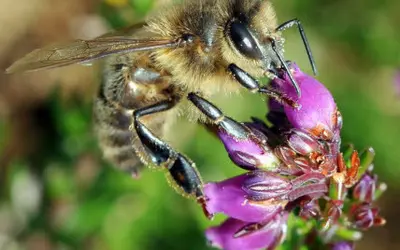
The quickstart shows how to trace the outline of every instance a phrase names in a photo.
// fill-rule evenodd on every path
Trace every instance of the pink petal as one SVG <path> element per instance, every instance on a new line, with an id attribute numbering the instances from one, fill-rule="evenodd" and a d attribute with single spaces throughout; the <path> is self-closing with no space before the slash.
<path id="1" fill-rule="evenodd" d="M 287 214 L 282 215 L 278 213 L 263 229 L 241 237 L 234 237 L 235 233 L 248 224 L 249 223 L 232 218 L 228 218 L 225 222 L 218 226 L 210 228 L 206 230 L 206 236 L 212 246 L 227 250 L 252 250 L 265 249 L 276 245 L 280 243 L 285 235 L 286 232 Z"/>
<path id="2" fill-rule="evenodd" d="M 211 213 L 221 213 L 237 219 L 249 222 L 254 222 L 263 221 L 269 219 L 282 209 L 286 203 L 278 202 L 273 203 L 263 202 L 262 201 L 258 202 L 249 201 L 246 197 L 247 195 L 242 187 L 247 175 L 246 174 L 215 183 L 207 183 L 204 188 L 205 195 L 208 199 L 207 204 L 207 210 Z"/>

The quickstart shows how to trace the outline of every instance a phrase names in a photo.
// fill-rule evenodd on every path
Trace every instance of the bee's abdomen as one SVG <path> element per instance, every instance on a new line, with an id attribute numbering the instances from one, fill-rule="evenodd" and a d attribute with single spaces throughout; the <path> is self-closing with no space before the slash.
<path id="1" fill-rule="evenodd" d="M 100 147 L 103 152 L 103 157 L 117 167 L 129 173 L 136 174 L 142 168 L 142 164 L 135 151 L 135 144 L 138 144 L 136 134 L 130 128 L 132 123 L 132 119 L 129 112 L 112 107 L 108 102 L 100 97 L 96 99 L 94 107 L 94 115 L 95 127 Z"/>
<path id="2" fill-rule="evenodd" d="M 156 103 L 160 101 L 173 98 L 174 90 L 169 83 L 169 74 L 165 72 L 162 74 L 152 67 L 151 60 L 133 61 L 134 57 L 126 56 L 111 57 L 105 66 L 103 78 L 94 106 L 94 117 L 95 127 L 100 147 L 103 152 L 104 158 L 117 167 L 131 173 L 137 173 L 143 165 L 148 165 L 152 163 L 146 150 L 137 135 L 135 129 L 132 129 L 133 119 L 132 115 L 133 111 Z M 166 114 L 154 114 L 141 118 L 141 122 L 157 136 L 162 136 L 163 130 L 165 123 Z M 137 55 L 137 58 L 148 58 L 148 55 Z"/>

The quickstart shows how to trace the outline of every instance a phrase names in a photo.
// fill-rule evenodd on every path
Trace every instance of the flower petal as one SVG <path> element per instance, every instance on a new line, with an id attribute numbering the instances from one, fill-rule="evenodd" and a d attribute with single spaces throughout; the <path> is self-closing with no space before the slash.
<path id="1" fill-rule="evenodd" d="M 253 250 L 264 249 L 278 245 L 286 235 L 287 213 L 283 214 L 278 214 L 273 218 L 260 230 L 244 236 L 238 237 L 234 237 L 235 233 L 248 224 L 248 223 L 233 218 L 229 218 L 219 226 L 213 227 L 206 230 L 206 236 L 212 246 L 227 250 Z"/>
<path id="2" fill-rule="evenodd" d="M 294 99 L 300 106 L 299 110 L 288 106 L 284 106 L 284 110 L 288 119 L 294 128 L 303 129 L 312 133 L 316 136 L 332 136 L 338 129 L 338 120 L 337 107 L 331 94 L 327 88 L 321 83 L 312 77 L 302 72 L 297 65 L 293 63 L 291 66 L 293 70 L 292 74 L 299 86 L 301 91 L 301 96 L 299 99 L 295 90 L 292 85 L 288 74 L 284 74 L 283 79 L 275 78 L 271 83 L 276 89 L 290 98 Z M 273 109 L 277 111 L 276 103 L 272 102 Z"/>
<path id="3" fill-rule="evenodd" d="M 353 197 L 359 201 L 364 202 L 373 202 L 375 199 L 374 194 L 375 196 L 376 188 L 377 176 L 369 173 L 365 173 L 361 178 L 357 184 L 355 186 L 353 190 Z"/>
<path id="4" fill-rule="evenodd" d="M 245 169 L 250 170 L 254 170 L 258 168 L 273 170 L 279 166 L 279 162 L 278 158 L 274 155 L 272 150 L 267 144 L 267 138 L 259 131 L 253 128 L 252 133 L 250 130 L 246 140 L 240 140 L 236 138 L 232 135 L 223 130 L 219 130 L 218 134 L 226 149 L 232 161 L 239 166 Z"/>
<path id="5" fill-rule="evenodd" d="M 247 175 L 246 174 L 215 183 L 207 183 L 204 187 L 205 196 L 207 197 L 207 204 L 206 202 L 207 210 L 211 213 L 224 213 L 224 214 L 237 219 L 249 222 L 257 222 L 267 220 L 274 216 L 278 212 L 287 204 L 283 202 L 262 202 L 264 201 L 256 202 L 250 201 L 246 198 L 247 196 L 246 192 L 242 189 L 243 184 L 247 177 Z"/>
<path id="6" fill-rule="evenodd" d="M 341 242 L 337 242 L 332 244 L 330 249 L 333 250 L 353 250 L 354 248 L 354 243 L 345 241 L 339 241 Z"/>
<path id="7" fill-rule="evenodd" d="M 287 138 L 288 146 L 292 148 L 293 150 L 302 155 L 308 155 L 311 153 L 316 152 L 320 152 L 322 151 L 322 147 L 317 140 L 313 138 L 308 134 L 296 129 L 293 129 L 288 133 Z"/>
<path id="8" fill-rule="evenodd" d="M 363 203 L 359 204 L 353 204 L 350 210 L 350 220 L 356 228 L 364 230 L 368 229 L 373 226 L 374 226 L 375 222 L 375 220 L 378 216 L 378 209 L 371 206 L 371 204 L 367 203 Z"/>
<path id="9" fill-rule="evenodd" d="M 292 189 L 292 185 L 289 179 L 274 173 L 265 171 L 254 171 L 249 173 L 243 184 L 243 189 L 251 200 L 266 200 L 271 199 L 278 200 L 282 197 L 286 197 L 291 190 Z"/>

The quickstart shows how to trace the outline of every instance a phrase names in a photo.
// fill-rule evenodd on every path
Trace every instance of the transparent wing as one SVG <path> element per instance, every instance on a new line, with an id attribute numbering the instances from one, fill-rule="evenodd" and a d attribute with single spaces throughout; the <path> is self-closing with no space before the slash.
<path id="1" fill-rule="evenodd" d="M 150 50 L 179 46 L 179 40 L 157 39 L 142 39 L 132 38 L 128 36 L 103 36 L 92 40 L 78 40 L 62 45 L 53 45 L 39 49 L 36 49 L 14 63 L 5 72 L 10 73 L 21 71 L 31 71 L 59 67 L 79 63 L 86 63 L 112 54 L 123 53 L 127 53 Z"/>

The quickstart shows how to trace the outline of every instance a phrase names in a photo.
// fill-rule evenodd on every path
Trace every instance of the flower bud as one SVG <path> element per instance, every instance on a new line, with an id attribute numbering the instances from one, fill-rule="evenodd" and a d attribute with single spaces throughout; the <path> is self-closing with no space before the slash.
<path id="1" fill-rule="evenodd" d="M 321 230 L 325 232 L 331 228 L 338 221 L 342 214 L 343 201 L 334 200 L 330 200 L 326 205 L 324 215 L 325 215 L 321 225 Z"/>
<path id="2" fill-rule="evenodd" d="M 213 214 L 216 213 L 224 213 L 224 214 L 237 219 L 249 222 L 255 222 L 267 220 L 283 208 L 286 203 L 285 201 L 267 202 L 255 202 L 248 200 L 247 194 L 242 187 L 248 176 L 246 174 L 238 176 L 216 183 L 207 183 L 204 187 L 204 192 L 207 200 L 206 207 L 209 212 Z"/>
<path id="3" fill-rule="evenodd" d="M 351 207 L 350 214 L 351 215 L 350 219 L 354 226 L 359 229 L 365 230 L 370 228 L 376 224 L 380 224 L 384 224 L 384 222 L 382 223 L 383 219 L 378 216 L 378 212 L 379 212 L 377 208 L 372 208 L 370 204 L 366 203 L 362 203 L 360 204 L 356 204 Z"/>
<path id="4" fill-rule="evenodd" d="M 280 163 L 278 158 L 274 155 L 272 150 L 267 144 L 267 139 L 261 132 L 255 133 L 256 129 L 249 130 L 248 134 L 247 134 L 245 139 L 239 139 L 228 133 L 222 129 L 218 131 L 218 135 L 225 147 L 228 153 L 231 160 L 237 165 L 245 169 L 250 170 L 260 169 L 273 170 L 277 168 Z"/>
<path id="5" fill-rule="evenodd" d="M 299 98 L 295 90 L 287 73 L 283 74 L 283 79 L 279 78 L 275 78 L 271 83 L 273 87 L 286 96 L 296 101 L 300 107 L 297 109 L 287 105 L 284 106 L 284 110 L 288 119 L 294 128 L 306 130 L 318 138 L 329 140 L 333 138 L 334 134 L 339 133 L 341 125 L 341 118 L 338 114 L 336 104 L 329 90 L 321 83 L 312 77 L 302 72 L 296 64 L 292 62 L 291 66 L 292 70 L 292 74 L 299 86 L 301 93 L 301 97 Z M 275 111 L 277 109 L 276 104 L 273 107 Z"/>
<path id="6" fill-rule="evenodd" d="M 321 210 L 317 199 L 315 199 L 310 201 L 310 200 L 302 202 L 300 205 L 300 209 L 299 216 L 306 220 L 318 218 L 321 214 Z"/>
<path id="7" fill-rule="evenodd" d="M 321 150 L 319 142 L 315 139 L 311 137 L 311 136 L 299 130 L 293 129 L 287 136 L 287 142 L 288 144 L 293 150 L 302 155 L 307 155 L 313 152 L 320 152 Z"/>
<path id="8" fill-rule="evenodd" d="M 317 171 L 319 166 L 318 165 L 318 164 L 314 162 L 310 159 L 306 157 L 298 157 L 294 159 L 294 161 L 297 165 L 297 167 L 301 169 L 304 173 L 305 172 Z"/>
<path id="9" fill-rule="evenodd" d="M 289 191 L 291 191 L 292 186 L 289 180 L 277 174 L 270 172 L 260 171 L 256 171 L 258 172 L 253 172 L 249 174 L 244 181 L 243 185 L 243 189 L 247 194 L 249 199 L 257 201 L 264 200 L 272 199 L 277 200 L 281 197 L 282 198 L 287 195 Z"/>
<path id="10" fill-rule="evenodd" d="M 287 165 L 291 167 L 295 167 L 296 165 L 295 158 L 296 160 L 297 155 L 295 151 L 290 148 L 284 146 L 280 146 L 280 147 L 275 148 L 275 154 Z"/>
<path id="11" fill-rule="evenodd" d="M 353 190 L 353 197 L 357 200 L 363 202 L 372 202 L 374 199 L 374 197 L 376 189 L 376 180 L 377 182 L 376 176 L 373 176 L 367 173 L 363 175 L 359 181 L 355 186 Z"/>
<path id="12" fill-rule="evenodd" d="M 331 243 L 330 249 L 333 250 L 351 250 L 355 249 L 354 244 L 353 242 L 343 241 L 339 241 L 341 242 L 336 242 L 332 244 Z"/>
<path id="13" fill-rule="evenodd" d="M 273 249 L 282 242 L 286 235 L 287 225 L 287 213 L 278 213 L 263 225 L 260 229 L 248 234 L 241 236 L 236 236 L 237 232 L 248 226 L 249 223 L 238 220 L 229 217 L 224 223 L 218 226 L 207 229 L 206 236 L 212 246 L 227 250 L 240 250 Z"/>

